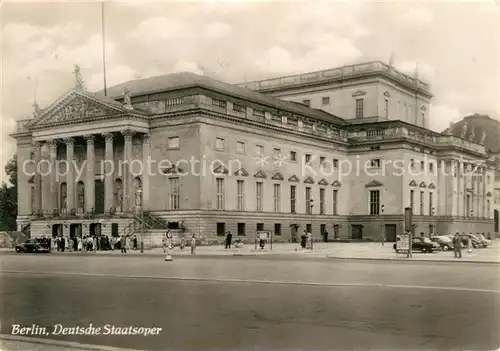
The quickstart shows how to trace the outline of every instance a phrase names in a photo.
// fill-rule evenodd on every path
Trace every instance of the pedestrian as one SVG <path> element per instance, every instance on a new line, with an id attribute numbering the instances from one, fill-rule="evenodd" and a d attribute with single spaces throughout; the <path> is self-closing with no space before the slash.
<path id="1" fill-rule="evenodd" d="M 468 252 L 471 253 L 472 253 L 473 249 L 472 242 L 472 240 L 470 236 L 468 236 L 467 241 Z"/>
<path id="2" fill-rule="evenodd" d="M 93 238 L 93 248 L 94 252 L 97 252 L 97 238 L 95 235 Z"/>
<path id="3" fill-rule="evenodd" d="M 324 233 L 324 242 L 328 242 L 328 233 L 326 230 Z"/>
<path id="4" fill-rule="evenodd" d="M 186 241 L 184 236 L 182 236 L 180 240 L 180 248 L 181 252 L 182 252 L 186 245 Z"/>
<path id="5" fill-rule="evenodd" d="M 459 233 L 457 232 L 454 237 L 453 239 L 454 255 L 455 258 L 462 258 L 462 251 L 461 253 L 462 246 L 461 239 Z"/>
<path id="6" fill-rule="evenodd" d="M 61 249 L 63 253 L 65 251 L 66 243 L 65 238 L 62 236 L 60 240 L 61 240 Z"/>
<path id="7" fill-rule="evenodd" d="M 163 237 L 162 240 L 163 252 L 165 253 L 167 252 L 167 248 L 168 242 L 167 237 L 169 233 L 169 231 L 167 231 Z"/>
<path id="8" fill-rule="evenodd" d="M 231 231 L 228 231 L 226 237 L 225 245 L 225 249 L 231 248 L 232 235 Z"/>
<path id="9" fill-rule="evenodd" d="M 304 250 L 306 248 L 306 244 L 307 236 L 306 230 L 304 230 L 301 236 L 301 246 Z"/>
<path id="10" fill-rule="evenodd" d="M 137 250 L 138 248 L 138 243 L 136 235 L 134 235 L 133 240 L 133 250 Z"/>
<path id="11" fill-rule="evenodd" d="M 127 243 L 127 239 L 125 235 L 122 235 L 121 240 L 120 238 L 120 243 L 121 253 L 125 253 L 125 254 L 127 253 L 126 248 Z"/>
<path id="12" fill-rule="evenodd" d="M 313 250 L 311 249 L 313 249 L 312 242 L 312 235 L 309 231 L 307 234 L 307 249 Z"/>
<path id="13" fill-rule="evenodd" d="M 191 240 L 191 255 L 195 255 L 196 245 L 196 238 L 194 233 Z"/>

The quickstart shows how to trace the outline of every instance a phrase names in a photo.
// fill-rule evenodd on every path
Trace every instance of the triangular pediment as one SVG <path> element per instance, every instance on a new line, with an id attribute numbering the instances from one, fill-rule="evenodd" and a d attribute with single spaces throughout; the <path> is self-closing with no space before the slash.
<path id="1" fill-rule="evenodd" d="M 293 182 L 298 182 L 300 181 L 298 177 L 296 175 L 292 175 L 288 180 L 288 181 Z"/>
<path id="2" fill-rule="evenodd" d="M 128 112 L 121 106 L 121 104 L 110 99 L 105 100 L 95 97 L 89 93 L 73 91 L 70 91 L 60 98 L 50 106 L 42 111 L 40 115 L 34 121 L 30 123 L 31 127 L 54 124 L 64 122 L 76 121 L 114 116 Z"/>
<path id="3" fill-rule="evenodd" d="M 180 168 L 175 165 L 171 165 L 173 166 L 167 168 L 163 168 L 162 171 L 165 174 L 181 174 L 183 173 L 183 169 Z"/>
<path id="4" fill-rule="evenodd" d="M 337 187 L 341 187 L 341 184 L 339 180 L 335 180 L 332 184 L 332 186 Z"/>
<path id="5" fill-rule="evenodd" d="M 412 180 L 409 184 L 410 187 L 416 187 L 417 185 L 416 181 L 414 180 Z"/>
<path id="6" fill-rule="evenodd" d="M 258 172 L 254 174 L 254 177 L 257 178 L 263 179 L 267 179 L 267 175 L 262 171 L 260 169 Z"/>
<path id="7" fill-rule="evenodd" d="M 425 183 L 426 182 L 421 182 L 419 185 L 420 188 L 426 188 L 427 187 Z"/>
<path id="8" fill-rule="evenodd" d="M 434 183 L 431 182 L 428 187 L 430 189 L 435 189 L 435 187 Z"/>
<path id="9" fill-rule="evenodd" d="M 272 180 L 278 180 L 282 181 L 284 180 L 284 176 L 280 173 L 279 172 L 275 173 L 272 177 Z"/>
<path id="10" fill-rule="evenodd" d="M 315 183 L 313 179 L 311 177 L 307 177 L 306 179 L 305 177 L 304 183 L 309 184 L 313 184 Z"/>
<path id="11" fill-rule="evenodd" d="M 318 183 L 320 185 L 328 185 L 329 184 L 325 179 L 321 179 Z"/>
<path id="12" fill-rule="evenodd" d="M 379 187 L 383 186 L 383 184 L 376 180 L 373 180 L 367 184 L 366 185 L 365 187 Z"/>
<path id="13" fill-rule="evenodd" d="M 216 174 L 228 174 L 228 170 L 227 169 L 224 165 L 221 164 L 215 167 L 214 168 L 213 173 Z"/>
<path id="14" fill-rule="evenodd" d="M 245 177 L 249 175 L 249 173 L 243 168 L 241 168 L 237 170 L 234 174 L 236 176 L 241 176 Z"/>

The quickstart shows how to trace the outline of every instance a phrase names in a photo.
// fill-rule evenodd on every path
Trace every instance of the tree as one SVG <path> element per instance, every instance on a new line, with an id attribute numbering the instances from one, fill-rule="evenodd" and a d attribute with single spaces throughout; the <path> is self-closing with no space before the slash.
<path id="1" fill-rule="evenodd" d="M 0 187 L 0 231 L 15 231 L 17 226 L 16 222 L 17 214 L 17 158 L 15 154 L 7 163 L 4 168 L 9 181 L 12 185 L 8 185 L 3 181 Z"/>

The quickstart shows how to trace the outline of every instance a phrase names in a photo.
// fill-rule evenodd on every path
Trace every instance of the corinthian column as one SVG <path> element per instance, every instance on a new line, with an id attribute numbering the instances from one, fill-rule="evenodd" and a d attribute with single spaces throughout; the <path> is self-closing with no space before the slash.
<path id="1" fill-rule="evenodd" d="M 94 139 L 94 135 L 86 135 L 84 137 L 86 141 L 86 163 L 85 186 L 85 199 L 86 197 L 85 206 L 85 212 L 90 213 L 95 209 L 95 156 Z"/>
<path id="2" fill-rule="evenodd" d="M 141 203 L 143 211 L 149 211 L 149 197 L 150 175 L 151 170 L 150 159 L 150 154 L 151 148 L 149 135 L 144 133 L 142 140 L 142 148 L 143 146 L 142 153 L 143 158 L 142 161 L 142 171 L 143 169 L 142 178 L 142 203 Z"/>
<path id="3" fill-rule="evenodd" d="M 34 185 L 34 198 L 35 196 L 33 212 L 37 214 L 42 210 L 42 205 L 41 198 L 42 200 L 41 177 L 40 171 L 41 151 L 42 146 L 40 142 L 35 142 L 33 146 L 34 146 L 34 160 L 35 164 Z"/>
<path id="4" fill-rule="evenodd" d="M 75 207 L 75 196 L 74 198 L 75 190 L 75 183 L 74 160 L 74 138 L 65 138 L 64 141 L 66 145 L 66 149 L 67 173 L 66 181 L 67 187 L 67 205 L 65 210 L 69 211 Z"/>
<path id="5" fill-rule="evenodd" d="M 40 165 L 42 196 L 42 210 L 44 214 L 51 213 L 51 206 L 52 208 L 51 200 L 50 177 L 51 172 L 50 167 L 49 151 L 49 146 L 47 142 L 45 142 L 41 151 L 41 160 Z"/>
<path id="6" fill-rule="evenodd" d="M 114 205 L 113 196 L 113 186 L 114 178 L 113 180 L 114 168 L 114 158 L 113 141 L 114 135 L 111 133 L 105 133 L 103 135 L 105 139 L 105 199 L 105 211 L 109 212 Z"/>
<path id="7" fill-rule="evenodd" d="M 124 211 L 131 211 L 134 205 L 133 201 L 132 180 L 130 169 L 130 165 L 132 161 L 132 142 L 133 132 L 129 130 L 126 130 L 122 132 L 124 139 L 124 153 L 123 176 L 123 181 L 124 187 L 123 191 L 124 201 Z"/>
<path id="8" fill-rule="evenodd" d="M 59 170 L 56 170 L 57 148 L 57 140 L 48 140 L 47 143 L 49 147 L 50 172 L 49 180 L 50 184 L 50 211 L 52 212 L 58 208 L 58 194 L 59 192 L 57 188 L 57 184 L 56 173 Z"/>

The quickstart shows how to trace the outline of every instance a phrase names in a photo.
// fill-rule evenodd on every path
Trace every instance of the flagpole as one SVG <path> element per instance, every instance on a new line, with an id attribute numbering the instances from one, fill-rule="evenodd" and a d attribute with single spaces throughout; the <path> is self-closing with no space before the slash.
<path id="1" fill-rule="evenodd" d="M 107 96 L 107 92 L 106 73 L 106 68 L 105 51 L 106 53 L 105 45 L 105 41 L 104 22 L 104 0 L 103 0 L 101 4 L 101 12 L 102 18 L 101 22 L 102 28 L 102 50 L 103 70 L 103 75 L 104 91 L 104 95 Z"/>

